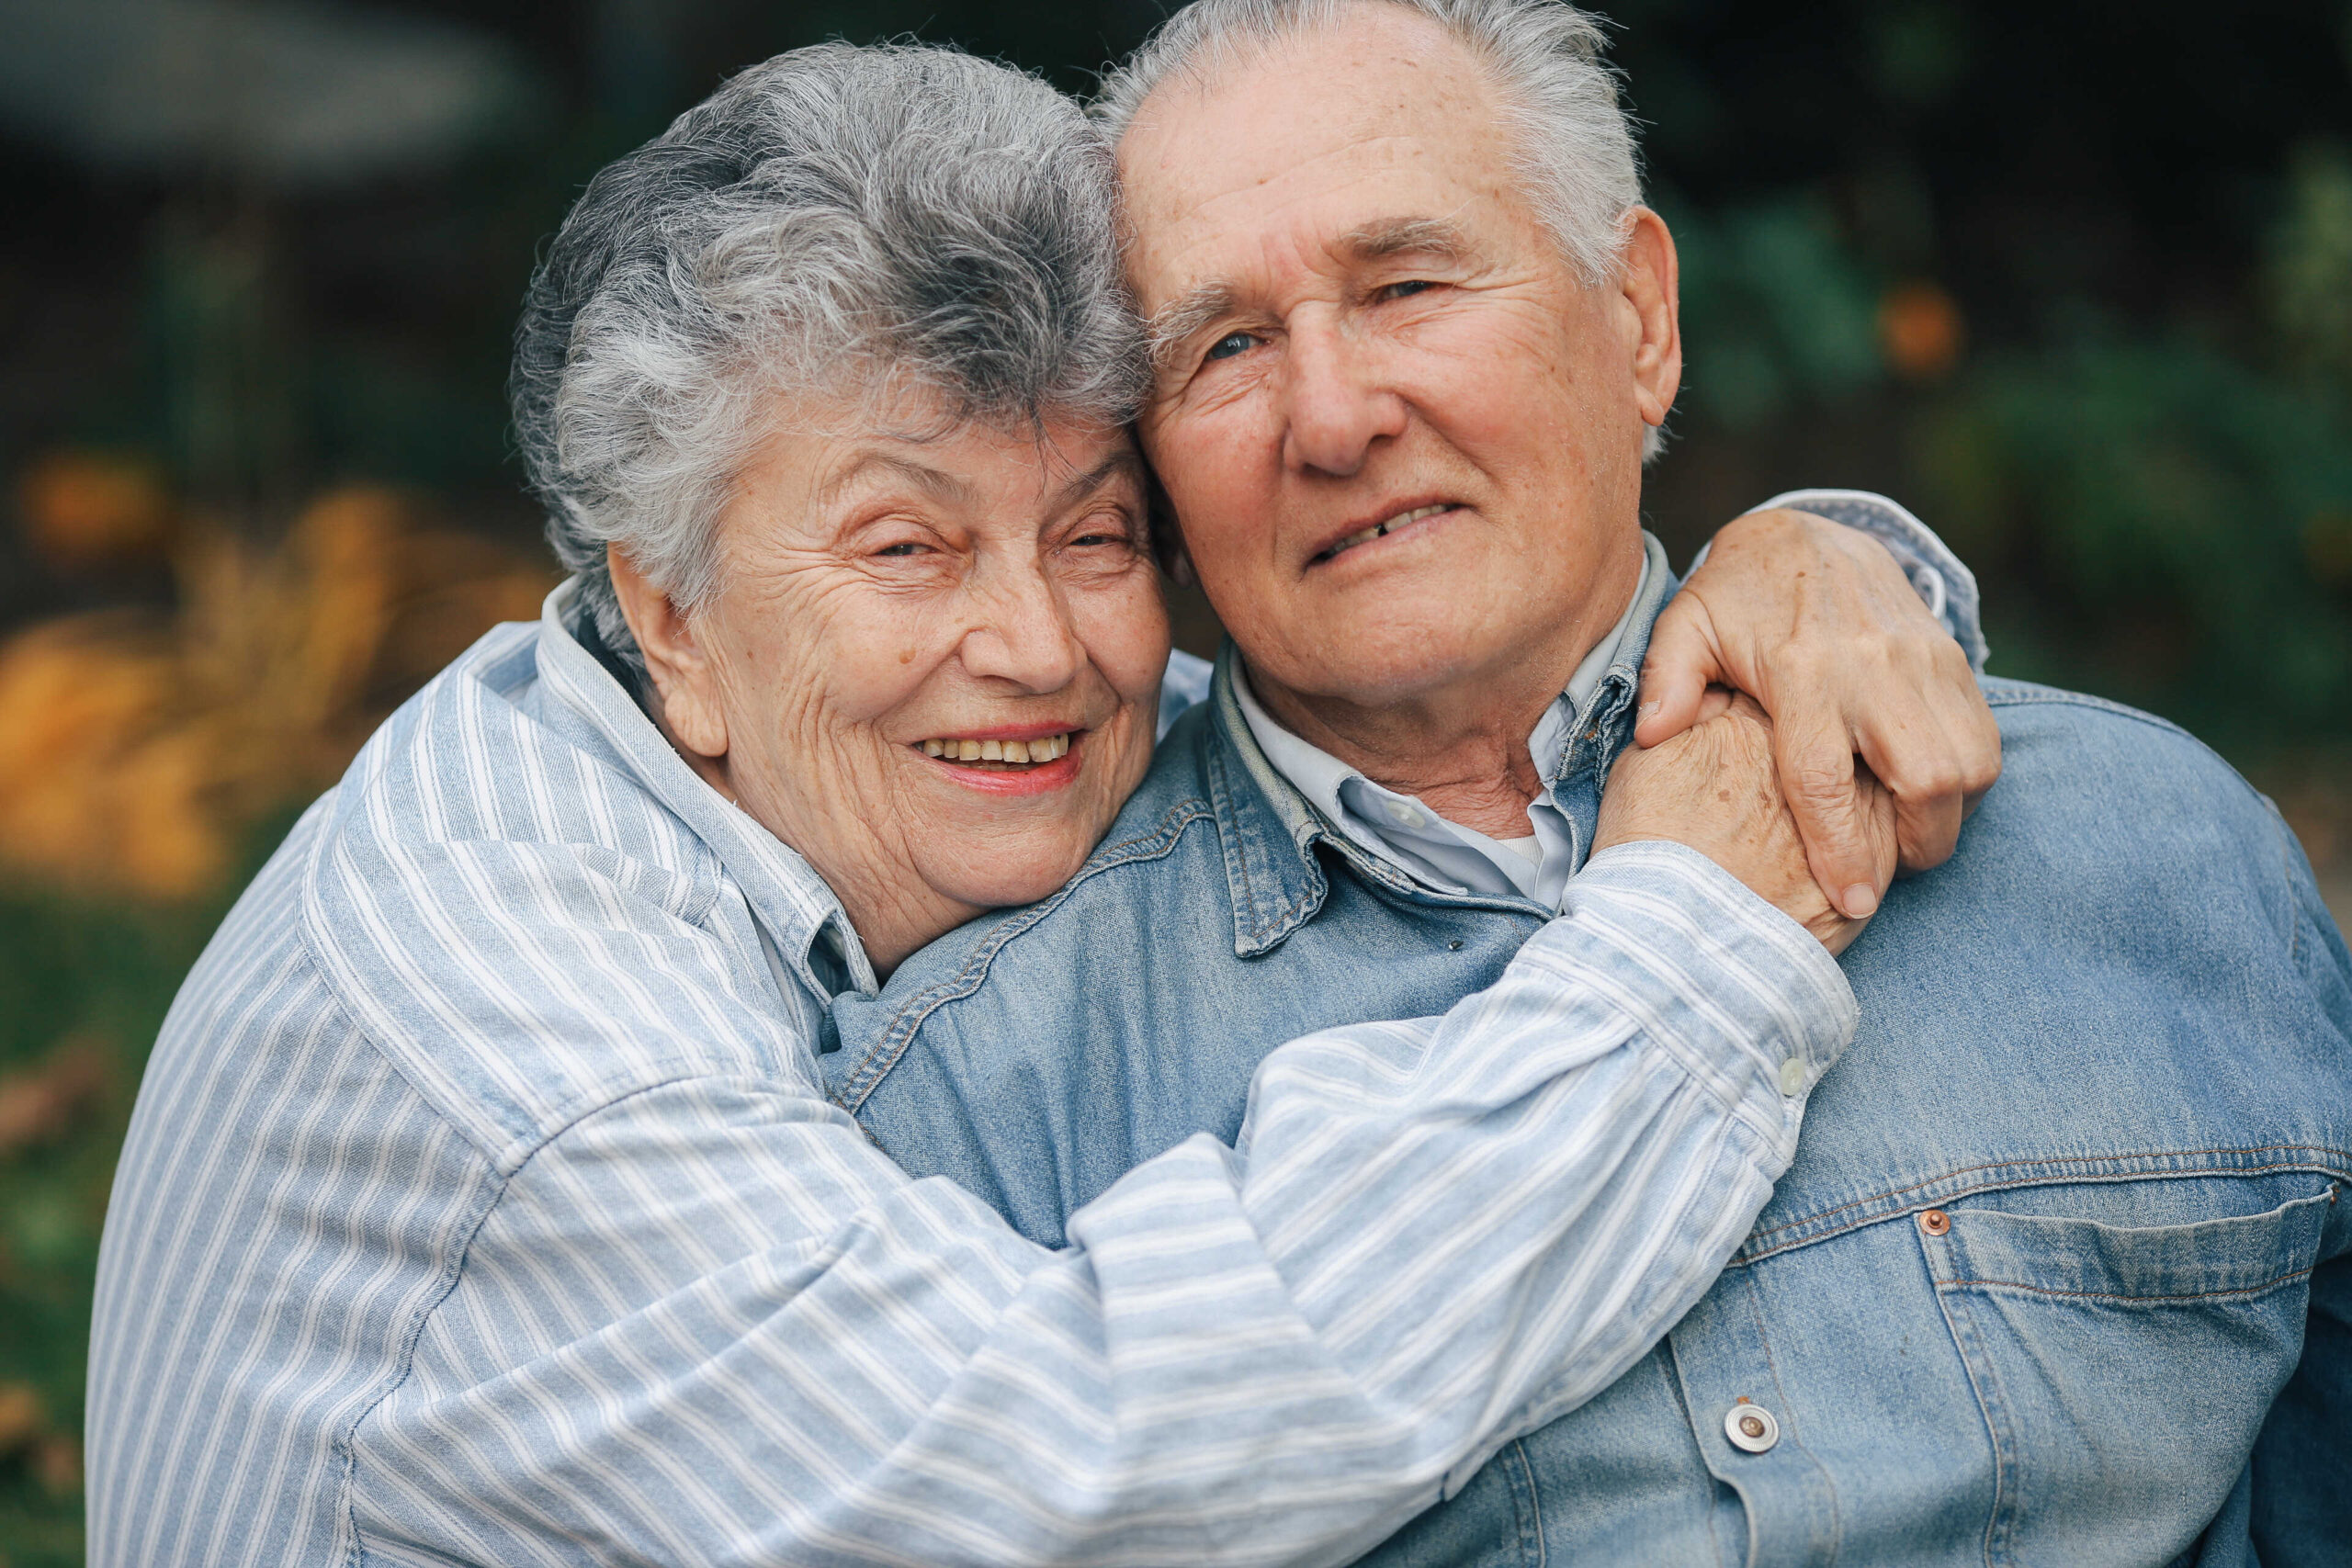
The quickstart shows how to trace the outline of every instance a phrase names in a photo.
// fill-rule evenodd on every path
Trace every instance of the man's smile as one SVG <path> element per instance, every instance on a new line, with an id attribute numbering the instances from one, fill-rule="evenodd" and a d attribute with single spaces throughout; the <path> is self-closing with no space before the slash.
<path id="1" fill-rule="evenodd" d="M 1309 558 L 1309 567 L 1324 564 L 1349 551 L 1396 534 L 1460 509 L 1455 502 L 1440 502 L 1417 505 L 1396 513 L 1379 521 L 1355 529 L 1322 548 Z"/>

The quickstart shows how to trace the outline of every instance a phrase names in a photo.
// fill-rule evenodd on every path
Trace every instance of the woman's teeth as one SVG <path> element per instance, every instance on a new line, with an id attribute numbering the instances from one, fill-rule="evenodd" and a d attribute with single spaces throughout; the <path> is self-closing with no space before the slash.
<path id="1" fill-rule="evenodd" d="M 1340 540 L 1325 552 L 1326 558 L 1359 545 L 1385 536 L 1393 530 L 1452 509 L 1451 503 L 1437 503 L 1409 510 Z"/>
<path id="2" fill-rule="evenodd" d="M 966 762 L 989 761 L 1021 764 L 1033 764 L 1051 761 L 1066 754 L 1070 747 L 1070 735 L 1067 732 L 1026 741 L 958 739 L 934 739 L 923 740 L 921 747 L 928 757 Z"/>

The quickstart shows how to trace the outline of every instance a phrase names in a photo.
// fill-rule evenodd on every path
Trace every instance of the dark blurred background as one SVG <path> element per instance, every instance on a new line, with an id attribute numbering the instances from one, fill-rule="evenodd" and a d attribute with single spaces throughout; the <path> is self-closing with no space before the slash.
<path id="1" fill-rule="evenodd" d="M 825 37 L 946 39 L 1036 69 L 1076 92 L 1159 17 L 1145 0 L 787 4 L 766 0 L 418 0 L 364 7 L 300 0 L 0 0 L 0 1567 L 79 1562 L 82 1348 L 106 1189 L 141 1062 L 175 984 L 246 874 L 388 709 L 492 621 L 529 615 L 551 578 L 504 431 L 507 334 L 535 252 L 589 175 L 746 62 Z M 1780 489 L 1807 483 L 1877 488 L 1912 505 L 1972 563 L 1983 582 L 1996 671 L 2107 694 L 2189 724 L 2279 799 L 2344 910 L 2352 883 L 2352 5 L 2346 0 L 1766 4 L 1759 0 L 1623 0 L 1611 9 L 1655 197 L 1682 243 L 1689 375 L 1646 510 L 1680 563 L 1714 525 Z M 1209 652 L 1205 607 L 1185 604 L 1183 641 Z"/>

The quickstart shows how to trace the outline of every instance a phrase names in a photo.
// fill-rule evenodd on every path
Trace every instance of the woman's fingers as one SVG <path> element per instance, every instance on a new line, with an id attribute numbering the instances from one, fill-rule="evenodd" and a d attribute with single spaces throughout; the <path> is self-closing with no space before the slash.
<path id="1" fill-rule="evenodd" d="M 1917 679 L 1917 701 L 1858 712 L 1853 728 L 1856 750 L 1894 797 L 1901 870 L 1913 874 L 1934 868 L 1953 854 L 1964 817 L 2000 773 L 2000 734 L 1988 706 L 1955 647 L 1948 660 L 1937 649 L 1934 666 Z"/>
<path id="2" fill-rule="evenodd" d="M 1686 592 L 1670 601 L 1656 621 L 1640 678 L 1640 703 L 1634 739 L 1638 747 L 1652 748 L 1687 730 L 1701 718 L 1702 701 L 1710 686 L 1725 681 L 1722 659 L 1703 600 Z"/>

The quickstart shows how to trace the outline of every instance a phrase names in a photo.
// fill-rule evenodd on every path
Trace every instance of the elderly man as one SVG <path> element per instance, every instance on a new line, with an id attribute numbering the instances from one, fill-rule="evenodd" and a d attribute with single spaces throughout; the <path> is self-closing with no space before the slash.
<path id="1" fill-rule="evenodd" d="M 1636 524 L 1641 456 L 1674 398 L 1681 363 L 1671 236 L 1638 199 L 1631 141 L 1589 19 L 1545 0 L 1199 0 L 1109 84 L 1102 108 L 1120 138 L 1135 290 L 1157 327 L 1157 388 L 1141 428 L 1193 565 L 1232 634 L 1208 703 L 1186 717 L 1088 870 L 1041 907 L 977 922 L 836 1015 L 835 1094 L 901 1164 L 963 1180 L 1041 1241 L 1128 1165 L 1203 1130 L 1249 1145 L 1244 1097 L 1264 1050 L 1305 1028 L 1432 1007 L 1486 982 L 1553 909 L 1595 827 L 1601 781 L 1632 740 L 1636 666 L 1670 581 Z M 1858 1041 L 1815 1089 L 1804 1145 L 1732 1266 L 1660 1347 L 1591 1404 L 1546 1426 L 1541 1404 L 1514 1411 L 1492 1461 L 1428 1486 L 1432 1509 L 1372 1559 L 1383 1562 L 2343 1563 L 2352 1529 L 2352 964 L 2292 837 L 2257 795 L 2178 729 L 2088 696 L 1988 681 L 2007 764 L 1951 863 L 1897 886 L 1842 964 L 1862 1007 Z M 1086 1018 L 1080 1036 L 1027 1030 L 1038 1016 Z"/>

